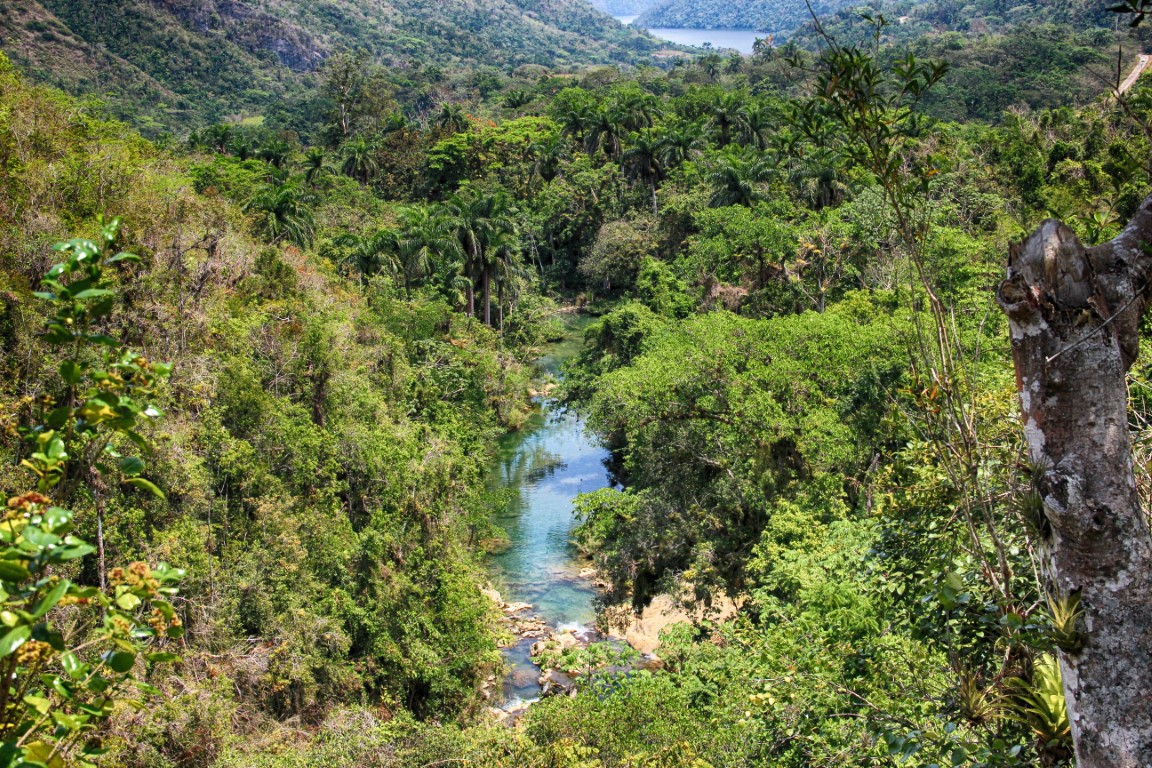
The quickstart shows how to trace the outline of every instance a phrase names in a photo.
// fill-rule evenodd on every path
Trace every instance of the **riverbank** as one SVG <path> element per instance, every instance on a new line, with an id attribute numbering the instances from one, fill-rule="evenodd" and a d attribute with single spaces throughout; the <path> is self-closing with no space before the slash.
<path id="1" fill-rule="evenodd" d="M 532 702 L 544 696 L 571 693 L 577 677 L 610 668 L 625 670 L 658 666 L 659 633 L 673 624 L 734 616 L 736 606 L 730 603 L 708 612 L 686 610 L 671 596 L 659 596 L 638 614 L 619 609 L 606 616 L 597 615 L 596 601 L 607 585 L 587 557 L 581 555 L 570 541 L 577 522 L 572 510 L 576 496 L 611 485 L 607 464 L 611 454 L 586 432 L 581 418 L 547 397 L 563 368 L 583 347 L 583 333 L 594 317 L 566 313 L 564 336 L 544 349 L 537 364 L 543 378 L 535 388 L 537 409 L 522 428 L 502 438 L 490 475 L 490 491 L 507 495 L 507 503 L 493 518 L 505 534 L 488 559 L 492 582 L 484 591 L 501 615 L 502 652 L 507 672 L 502 678 L 490 677 L 482 692 L 499 718 L 514 717 Z"/>

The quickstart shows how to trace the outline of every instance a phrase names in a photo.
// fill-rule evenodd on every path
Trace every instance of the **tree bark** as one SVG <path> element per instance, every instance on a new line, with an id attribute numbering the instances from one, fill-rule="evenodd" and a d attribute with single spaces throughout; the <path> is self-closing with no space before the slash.
<path id="1" fill-rule="evenodd" d="M 1083 648 L 1060 651 L 1066 701 L 1079 768 L 1146 768 L 1152 765 L 1152 536 L 1136 490 L 1129 430 L 1126 373 L 1138 355 L 1140 318 L 1148 303 L 1152 258 L 1141 245 L 1152 242 L 1152 200 L 1149 196 L 1124 232 L 1109 243 L 1086 249 L 1068 227 L 1055 220 L 1046 220 L 1024 243 L 1011 248 L 1007 279 L 999 286 L 998 299 L 1009 320 L 1024 429 L 1046 520 L 1041 529 L 1045 584 L 1055 600 L 1078 596 L 1084 613 L 1078 625 Z"/>
<path id="2" fill-rule="evenodd" d="M 489 266 L 483 265 L 484 270 L 482 279 L 483 291 L 484 313 L 484 324 L 490 327 L 492 326 L 491 317 L 491 272 Z"/>

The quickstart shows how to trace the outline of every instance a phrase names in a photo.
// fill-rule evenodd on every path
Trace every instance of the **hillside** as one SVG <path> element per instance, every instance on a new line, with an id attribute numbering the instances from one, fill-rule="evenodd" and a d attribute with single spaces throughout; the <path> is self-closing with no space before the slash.
<path id="1" fill-rule="evenodd" d="M 638 15 L 660 4 L 660 0 L 590 0 L 591 4 L 598 9 L 614 16 L 623 16 Z"/>
<path id="2" fill-rule="evenodd" d="M 1149 30 L 1143 26 L 1132 30 L 1105 9 L 1105 5 L 1087 0 L 1027 0 L 977 0 L 965 3 L 958 0 L 891 0 L 872 4 L 873 13 L 887 20 L 879 39 L 890 60 L 912 51 L 919 58 L 947 63 L 951 73 L 925 98 L 924 107 L 936 117 L 955 120 L 977 119 L 996 122 L 1014 108 L 1038 109 L 1090 102 L 1117 80 L 1117 47 L 1122 47 L 1121 74 L 1129 72 L 1141 50 L 1148 50 Z M 823 30 L 842 44 L 869 45 L 876 30 L 853 8 L 845 8 L 822 19 Z M 811 50 L 823 44 L 816 32 L 810 28 L 798 30 L 792 41 Z"/>
<path id="3" fill-rule="evenodd" d="M 664 0 L 666 1 L 642 14 L 635 24 L 645 28 L 753 29 L 776 35 L 790 33 L 811 18 L 804 0 L 778 0 L 774 2 L 759 0 Z M 811 4 L 814 11 L 821 15 L 859 4 L 850 0 L 817 0 Z"/>
<path id="4" fill-rule="evenodd" d="M 151 134 L 165 128 L 178 132 L 233 116 L 261 115 L 274 105 L 307 101 L 314 74 L 331 52 L 342 49 L 365 51 L 376 63 L 388 66 L 393 80 L 407 79 L 430 65 L 464 68 L 484 64 L 508 70 L 527 63 L 559 67 L 642 61 L 659 44 L 618 24 L 581 0 L 449 0 L 432 4 L 415 0 L 322 0 L 260 0 L 254 3 L 223 0 L 17 0 L 0 5 L 0 48 L 35 79 L 74 94 L 97 95 L 110 103 L 113 116 L 131 119 Z"/>
<path id="5" fill-rule="evenodd" d="M 0 496 L 7 501 L 0 531 L 0 768 L 1079 768 L 1152 766 L 1152 530 L 1152 327 L 1145 316 L 1152 254 L 1152 77 L 1137 72 L 1125 94 L 1110 86 L 1151 51 L 1149 28 L 1105 15 L 1089 0 L 874 0 L 870 17 L 847 4 L 742 56 L 706 50 L 661 68 L 641 64 L 680 54 L 624 29 L 585 0 L 0 0 L 0 35 L 23 65 L 0 52 Z"/>

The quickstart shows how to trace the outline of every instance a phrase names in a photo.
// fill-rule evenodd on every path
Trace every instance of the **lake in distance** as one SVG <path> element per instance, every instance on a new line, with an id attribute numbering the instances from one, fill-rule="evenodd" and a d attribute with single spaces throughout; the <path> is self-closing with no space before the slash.
<path id="1" fill-rule="evenodd" d="M 712 30 L 679 28 L 654 28 L 647 31 L 655 37 L 679 44 L 702 48 L 709 43 L 713 49 L 734 49 L 743 54 L 748 55 L 752 54 L 756 39 L 765 37 L 766 33 L 753 30 L 731 29 Z M 621 24 L 630 25 L 638 16 L 621 16 L 615 17 Z"/>

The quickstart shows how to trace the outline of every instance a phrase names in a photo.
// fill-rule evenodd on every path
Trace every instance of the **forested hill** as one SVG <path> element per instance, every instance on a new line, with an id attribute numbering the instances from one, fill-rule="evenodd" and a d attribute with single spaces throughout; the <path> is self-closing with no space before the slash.
<path id="1" fill-rule="evenodd" d="M 910 38 L 928 33 L 948 31 L 988 33 L 1019 23 L 1043 23 L 1085 27 L 1113 27 L 1117 16 L 1107 10 L 1106 4 L 1083 0 L 816 0 L 811 7 L 821 17 L 858 18 L 861 11 L 884 14 L 892 22 L 902 27 L 903 36 Z M 670 27 L 755 29 L 778 35 L 800 29 L 811 19 L 805 0 L 664 0 L 649 4 L 636 24 L 649 28 Z"/>
<path id="2" fill-rule="evenodd" d="M 712 29 L 754 29 L 776 35 L 789 33 L 810 19 L 810 13 L 804 0 L 775 0 L 769 3 L 762 0 L 667 0 L 641 15 L 636 24 L 647 28 L 678 27 Z M 816 0 L 812 5 L 812 10 L 821 15 L 861 4 L 852 0 Z"/>
<path id="3" fill-rule="evenodd" d="M 623 27 L 582 0 L 442 0 L 432 3 L 415 0 L 323 0 L 263 0 L 254 3 L 225 0 L 6 0 L 0 4 L 0 47 L 32 77 L 75 94 L 93 94 L 106 99 L 117 116 L 134 118 L 147 131 L 148 119 L 165 128 L 215 122 L 234 115 L 262 114 L 273 104 L 297 111 L 307 102 L 311 75 L 333 50 L 361 50 L 403 79 L 416 77 L 428 67 L 488 65 L 508 69 L 529 63 L 558 67 L 600 63 L 628 64 L 643 60 L 659 43 Z"/>
<path id="4" fill-rule="evenodd" d="M 605 12 L 615 16 L 627 16 L 640 14 L 659 5 L 662 0 L 589 0 L 593 6 Z"/>
<path id="5" fill-rule="evenodd" d="M 885 42 L 908 41 L 951 32 L 977 35 L 1000 34 L 1022 26 L 1047 25 L 1060 28 L 1063 33 L 1084 32 L 1117 27 L 1117 15 L 1108 11 L 1105 4 L 1084 0 L 944 0 L 874 0 L 866 5 L 872 16 L 884 16 L 888 22 L 884 35 Z M 861 3 L 849 3 L 821 20 L 826 32 L 842 40 L 850 29 L 865 30 L 861 12 Z M 806 29 L 800 38 L 811 37 L 811 29 Z"/>

